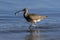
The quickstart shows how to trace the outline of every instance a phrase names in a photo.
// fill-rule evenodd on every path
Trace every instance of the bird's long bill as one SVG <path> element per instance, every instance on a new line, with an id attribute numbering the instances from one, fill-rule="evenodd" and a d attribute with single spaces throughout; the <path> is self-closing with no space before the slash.
<path id="1" fill-rule="evenodd" d="M 18 13 L 22 11 L 23 10 L 20 10 L 16 12 L 15 13 L 16 16 L 20 14 Z"/>

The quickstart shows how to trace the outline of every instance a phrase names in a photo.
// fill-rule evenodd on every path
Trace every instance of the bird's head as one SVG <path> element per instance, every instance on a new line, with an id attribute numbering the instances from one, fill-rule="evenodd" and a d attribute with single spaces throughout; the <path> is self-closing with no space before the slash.
<path id="1" fill-rule="evenodd" d="M 19 15 L 17 13 L 24 11 L 22 12 L 28 12 L 28 9 L 26 8 L 23 9 L 16 12 L 15 11 L 15 15 Z"/>
<path id="2" fill-rule="evenodd" d="M 28 9 L 26 8 L 25 8 L 21 11 L 26 11 Z"/>

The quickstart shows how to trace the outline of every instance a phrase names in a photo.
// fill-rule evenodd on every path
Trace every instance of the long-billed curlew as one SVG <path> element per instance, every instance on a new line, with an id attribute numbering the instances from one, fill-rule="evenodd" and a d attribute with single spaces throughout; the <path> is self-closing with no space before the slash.
<path id="1" fill-rule="evenodd" d="M 28 9 L 26 8 L 22 9 L 24 10 L 20 10 L 15 13 L 16 16 L 17 14 L 18 13 L 22 11 L 25 13 L 23 15 L 26 20 L 31 23 L 34 24 L 40 21 L 45 18 L 47 18 L 47 16 L 43 16 L 35 14 L 30 14 L 28 13 Z"/>

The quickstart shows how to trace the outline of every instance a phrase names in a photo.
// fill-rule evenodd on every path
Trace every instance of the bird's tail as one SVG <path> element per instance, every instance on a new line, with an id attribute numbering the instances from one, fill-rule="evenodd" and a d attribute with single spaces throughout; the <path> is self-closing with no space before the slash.
<path id="1" fill-rule="evenodd" d="M 48 17 L 49 16 L 42 16 L 42 19 L 44 19 Z"/>

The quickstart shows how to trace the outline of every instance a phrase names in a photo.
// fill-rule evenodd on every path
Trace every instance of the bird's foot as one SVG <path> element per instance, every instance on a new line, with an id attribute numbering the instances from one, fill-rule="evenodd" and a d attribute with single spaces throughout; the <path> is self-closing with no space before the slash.
<path id="1" fill-rule="evenodd" d="M 30 26 L 29 29 L 31 30 L 35 29 L 35 26 Z"/>

